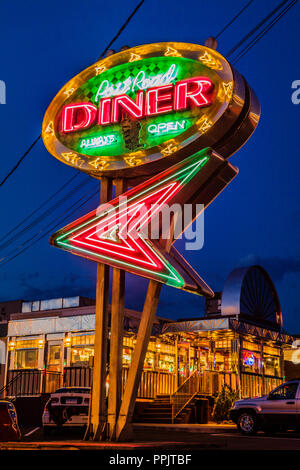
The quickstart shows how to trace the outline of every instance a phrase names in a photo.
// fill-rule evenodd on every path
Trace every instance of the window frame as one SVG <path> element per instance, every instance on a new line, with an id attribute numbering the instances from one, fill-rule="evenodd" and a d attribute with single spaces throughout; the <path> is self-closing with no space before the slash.
<path id="1" fill-rule="evenodd" d="M 295 400 L 298 398 L 299 388 L 299 382 L 289 382 L 291 383 L 286 383 L 282 384 L 268 394 L 268 400 L 276 401 L 289 400 Z M 273 397 L 277 395 L 275 395 L 277 391 L 291 385 L 297 385 L 294 397 L 281 397 L 279 396 L 276 398 Z"/>

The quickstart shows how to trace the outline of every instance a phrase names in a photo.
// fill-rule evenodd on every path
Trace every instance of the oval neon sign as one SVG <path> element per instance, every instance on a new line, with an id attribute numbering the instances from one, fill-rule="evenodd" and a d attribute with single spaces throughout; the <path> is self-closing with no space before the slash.
<path id="1" fill-rule="evenodd" d="M 211 146 L 225 157 L 229 156 L 245 142 L 254 130 L 258 122 L 260 111 L 255 95 L 245 81 L 218 52 L 203 46 L 181 43 L 159 43 L 132 48 L 103 59 L 85 70 L 71 80 L 61 89 L 48 108 L 43 123 L 43 138 L 48 151 L 61 161 L 98 177 L 102 175 L 134 178 L 152 174 L 165 168 L 200 148 Z"/>

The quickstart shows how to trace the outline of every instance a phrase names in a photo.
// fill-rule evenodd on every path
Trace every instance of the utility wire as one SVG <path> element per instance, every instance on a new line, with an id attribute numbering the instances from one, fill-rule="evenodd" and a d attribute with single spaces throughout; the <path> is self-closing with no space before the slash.
<path id="1" fill-rule="evenodd" d="M 71 198 L 74 194 L 83 188 L 86 184 L 90 182 L 87 178 L 85 181 L 79 183 L 75 188 L 71 190 L 54 204 L 44 211 L 30 223 L 16 233 L 11 236 L 10 238 L 5 240 L 0 246 L 0 250 L 4 249 L 21 236 L 33 228 L 37 224 L 42 221 L 50 215 L 67 200 Z"/>
<path id="2" fill-rule="evenodd" d="M 107 46 L 102 53 L 100 57 L 103 57 L 107 51 L 111 46 L 118 38 L 129 23 L 130 21 L 137 12 L 144 2 L 146 0 L 141 0 L 126 20 L 117 33 Z M 5 177 L 3 179 L 0 183 L 0 187 L 4 185 L 4 184 L 12 174 L 16 171 L 19 166 L 34 147 L 41 138 L 43 134 L 40 134 L 33 142 L 30 146 L 20 158 L 18 161 Z"/>
<path id="3" fill-rule="evenodd" d="M 283 0 L 277 7 L 262 20 L 256 26 L 234 46 L 226 55 L 228 57 L 233 54 L 236 50 L 254 34 L 255 34 L 258 29 L 262 26 L 279 10 L 290 0 Z"/>
<path id="4" fill-rule="evenodd" d="M 228 27 L 232 25 L 241 15 L 253 2 L 255 0 L 251 0 L 233 17 L 232 19 L 215 37 L 217 40 L 228 28 Z"/>
<path id="5" fill-rule="evenodd" d="M 121 27 L 117 33 L 104 50 L 101 55 L 100 58 L 102 58 L 112 45 L 118 38 L 129 23 L 130 21 L 140 8 L 143 4 L 145 0 L 141 0 L 129 16 Z"/>
<path id="6" fill-rule="evenodd" d="M 6 257 L 0 259 L 0 265 L 4 265 L 17 257 L 27 250 L 32 246 L 43 238 L 51 233 L 61 226 L 61 224 L 71 216 L 75 212 L 89 202 L 93 198 L 98 195 L 99 191 L 97 191 L 92 193 L 88 198 L 82 202 L 82 204 L 74 208 L 72 212 L 66 211 L 67 215 L 62 219 L 57 222 L 57 220 L 55 224 L 49 228 L 49 225 L 26 241 L 20 246 L 17 248 L 21 248 L 20 252 L 15 253 L 11 252 L 12 256 L 7 255 Z M 26 246 L 30 241 L 31 243 Z M 36 237 L 39 235 L 38 239 Z M 92 192 L 90 191 L 88 194 Z"/>
<path id="7" fill-rule="evenodd" d="M 41 133 L 34 141 L 21 157 L 15 165 L 3 179 L 0 183 L 0 188 L 7 180 L 16 170 L 25 158 L 30 152 L 37 143 L 41 138 Z"/>
<path id="8" fill-rule="evenodd" d="M 65 187 L 71 183 L 74 179 L 79 177 L 80 173 L 78 171 L 78 173 L 74 175 L 65 183 L 54 193 L 39 206 L 14 227 L 10 230 L 3 236 L 0 238 L 0 242 L 1 242 L 9 237 L 9 235 L 16 231 L 19 227 L 20 227 L 28 220 L 32 217 L 40 210 L 45 207 L 48 202 L 49 202 L 62 191 Z"/>
<path id="9" fill-rule="evenodd" d="M 232 63 L 235 64 L 261 39 L 265 36 L 265 35 L 291 8 L 296 4 L 298 0 L 293 0 L 283 11 L 282 10 L 278 16 L 274 19 L 256 36 L 239 54 L 234 60 Z"/>

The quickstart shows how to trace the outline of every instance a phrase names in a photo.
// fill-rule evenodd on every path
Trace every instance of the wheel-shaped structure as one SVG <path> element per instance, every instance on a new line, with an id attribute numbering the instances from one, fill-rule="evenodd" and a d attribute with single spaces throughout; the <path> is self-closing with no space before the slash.
<path id="1" fill-rule="evenodd" d="M 255 265 L 250 267 L 238 268 L 231 272 L 226 282 L 222 295 L 221 311 L 223 315 L 240 315 L 247 318 L 252 318 L 260 323 L 275 324 L 280 328 L 282 325 L 282 314 L 278 295 L 272 280 L 266 270 L 260 266 Z"/>

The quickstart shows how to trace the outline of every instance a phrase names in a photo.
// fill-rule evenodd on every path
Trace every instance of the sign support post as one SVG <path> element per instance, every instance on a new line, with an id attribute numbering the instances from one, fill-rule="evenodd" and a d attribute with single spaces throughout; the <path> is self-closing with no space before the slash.
<path id="1" fill-rule="evenodd" d="M 86 439 L 90 436 L 95 440 L 101 440 L 105 438 L 107 417 L 106 400 L 107 349 L 108 333 L 108 315 L 109 293 L 109 266 L 105 265 L 101 263 L 97 263 L 96 305 L 95 316 L 95 332 L 93 382 L 92 390 L 90 422 L 86 434 Z M 110 201 L 112 197 L 112 182 L 109 178 L 101 177 L 100 204 Z"/>
<path id="2" fill-rule="evenodd" d="M 110 354 L 109 373 L 108 415 L 108 431 L 110 440 L 115 440 L 115 429 L 121 402 L 122 390 L 122 366 L 123 344 L 124 314 L 125 288 L 125 271 L 117 268 L 113 268 L 112 291 L 111 318 Z M 115 196 L 118 197 L 126 191 L 126 184 L 124 179 L 116 179 L 115 184 L 116 192 Z"/>
<path id="3" fill-rule="evenodd" d="M 125 388 L 116 429 L 116 440 L 121 441 L 132 439 L 132 418 L 137 394 L 149 341 L 151 334 L 159 299 L 162 284 L 152 280 L 150 280 L 138 331 L 137 340 L 134 351 L 132 363 L 129 372 Z"/>

